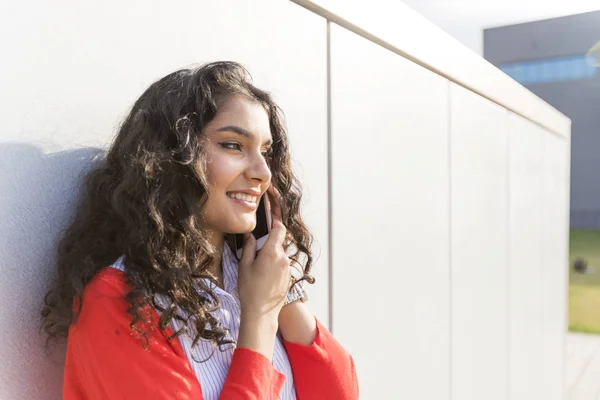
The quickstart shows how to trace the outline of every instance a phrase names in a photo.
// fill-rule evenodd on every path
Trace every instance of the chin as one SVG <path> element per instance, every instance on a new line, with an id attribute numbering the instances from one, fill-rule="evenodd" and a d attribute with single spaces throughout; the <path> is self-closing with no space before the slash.
<path id="1" fill-rule="evenodd" d="M 241 234 L 248 233 L 252 232 L 255 228 L 256 227 L 256 223 L 254 220 L 252 223 L 244 224 L 235 224 L 235 226 L 232 226 L 229 232 L 235 234 Z"/>

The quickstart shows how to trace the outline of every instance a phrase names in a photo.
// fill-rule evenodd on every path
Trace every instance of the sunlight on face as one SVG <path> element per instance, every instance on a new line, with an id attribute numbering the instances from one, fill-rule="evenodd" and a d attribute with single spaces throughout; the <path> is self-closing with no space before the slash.
<path id="1" fill-rule="evenodd" d="M 272 140 L 268 113 L 260 103 L 236 95 L 227 101 L 219 111 L 214 119 L 205 128 L 204 146 L 207 164 L 207 173 L 210 194 L 206 203 L 201 210 L 206 228 L 216 233 L 243 233 L 252 231 L 256 224 L 256 210 L 260 199 L 270 185 L 271 172 L 265 158 L 270 151 Z"/>

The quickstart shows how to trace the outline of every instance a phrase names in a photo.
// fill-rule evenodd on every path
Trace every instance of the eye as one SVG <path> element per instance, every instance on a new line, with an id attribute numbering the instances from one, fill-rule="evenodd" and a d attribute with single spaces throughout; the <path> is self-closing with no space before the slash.
<path id="1" fill-rule="evenodd" d="M 237 142 L 222 142 L 224 143 L 219 143 L 221 146 L 222 147 L 229 150 L 234 150 L 241 151 L 241 144 Z"/>

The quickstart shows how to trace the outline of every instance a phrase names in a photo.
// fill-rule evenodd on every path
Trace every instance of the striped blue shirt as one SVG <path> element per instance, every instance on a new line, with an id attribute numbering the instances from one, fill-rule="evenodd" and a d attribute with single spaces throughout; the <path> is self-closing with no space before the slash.
<path id="1" fill-rule="evenodd" d="M 234 344 L 215 349 L 212 341 L 202 339 L 192 348 L 192 343 L 196 331 L 194 323 L 189 323 L 187 328 L 189 333 L 182 334 L 178 338 L 190 364 L 200 383 L 204 400 L 217 400 L 223 387 L 235 348 Z M 206 279 L 206 284 L 220 300 L 221 307 L 213 312 L 214 317 L 221 322 L 223 327 L 229 329 L 229 333 L 226 339 L 232 339 L 236 343 L 239 334 L 241 310 L 239 296 L 237 289 L 238 262 L 230 248 L 225 243 L 222 259 L 224 290 Z M 275 343 L 272 361 L 274 368 L 286 376 L 285 382 L 278 400 L 296 400 L 296 395 L 291 366 L 281 338 L 277 335 Z M 181 329 L 185 322 L 174 319 L 169 323 L 174 332 Z M 121 257 L 111 267 L 124 271 L 123 261 Z M 156 301 L 162 306 L 169 304 L 166 297 L 157 295 Z M 186 316 L 182 311 L 181 316 Z"/>

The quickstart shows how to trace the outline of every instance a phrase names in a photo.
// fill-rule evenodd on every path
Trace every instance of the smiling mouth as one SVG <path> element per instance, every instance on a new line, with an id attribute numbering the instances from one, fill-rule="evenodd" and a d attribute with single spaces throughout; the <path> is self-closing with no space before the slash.
<path id="1" fill-rule="evenodd" d="M 227 193 L 227 197 L 231 199 L 235 203 L 245 208 L 247 211 L 256 212 L 258 205 L 258 201 L 259 197 L 241 193 Z"/>
<path id="2" fill-rule="evenodd" d="M 233 199 L 236 199 L 244 201 L 249 203 L 253 203 L 256 204 L 258 199 L 258 197 L 242 193 L 235 193 L 229 192 L 228 191 L 227 196 Z"/>

